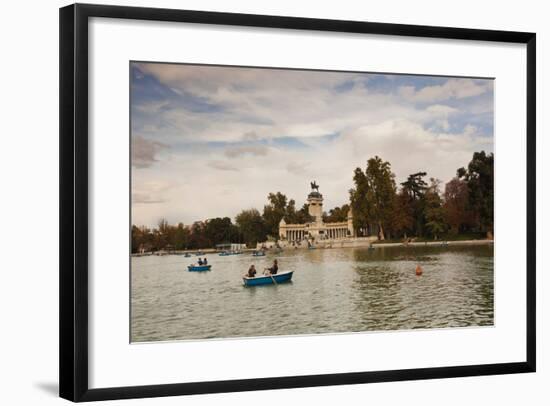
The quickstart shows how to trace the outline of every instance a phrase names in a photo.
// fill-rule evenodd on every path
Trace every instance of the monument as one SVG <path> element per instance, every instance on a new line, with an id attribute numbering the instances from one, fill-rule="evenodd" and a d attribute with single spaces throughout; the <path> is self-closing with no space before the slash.
<path id="1" fill-rule="evenodd" d="M 351 208 L 348 212 L 347 221 L 341 222 L 332 222 L 324 223 L 323 218 L 323 196 L 319 191 L 319 186 L 315 181 L 310 183 L 311 191 L 307 197 L 308 212 L 313 219 L 311 222 L 303 224 L 287 224 L 282 218 L 279 225 L 279 238 L 284 241 L 295 244 L 300 244 L 305 241 L 310 243 L 314 241 L 325 240 L 336 240 L 356 237 L 353 225 L 353 216 Z"/>

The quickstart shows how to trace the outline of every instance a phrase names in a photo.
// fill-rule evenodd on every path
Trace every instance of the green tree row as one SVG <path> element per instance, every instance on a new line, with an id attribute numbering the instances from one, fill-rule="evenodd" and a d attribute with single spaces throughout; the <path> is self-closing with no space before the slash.
<path id="1" fill-rule="evenodd" d="M 166 249 L 173 249 L 177 250 L 209 248 L 214 247 L 218 244 L 237 243 L 244 243 L 251 247 L 270 238 L 277 239 L 279 224 L 283 217 L 287 223 L 302 224 L 313 220 L 309 214 L 307 205 L 303 205 L 300 209 L 296 209 L 295 200 L 289 198 L 280 192 L 268 194 L 268 203 L 264 206 L 262 214 L 255 208 L 243 210 L 236 216 L 234 224 L 229 217 L 211 219 L 194 223 L 190 226 L 184 226 L 181 222 L 176 226 L 169 225 L 164 219 L 160 220 L 157 227 L 152 229 L 144 226 L 132 225 L 132 252 L 137 252 L 142 249 L 146 251 L 156 251 Z"/>

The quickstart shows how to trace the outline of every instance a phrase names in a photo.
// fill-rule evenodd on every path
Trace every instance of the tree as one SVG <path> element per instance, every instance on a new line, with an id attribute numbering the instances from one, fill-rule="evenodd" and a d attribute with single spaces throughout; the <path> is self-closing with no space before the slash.
<path id="1" fill-rule="evenodd" d="M 445 218 L 452 234 L 457 234 L 470 228 L 475 224 L 474 213 L 468 208 L 469 197 L 468 186 L 465 181 L 455 177 L 445 185 L 444 200 Z"/>
<path id="2" fill-rule="evenodd" d="M 218 244 L 236 242 L 238 235 L 236 235 L 230 218 L 228 217 L 221 218 L 216 218 L 210 219 L 206 222 L 204 230 L 205 238 L 208 239 L 210 246 L 212 247 Z"/>
<path id="3" fill-rule="evenodd" d="M 363 175 L 360 168 L 356 168 L 354 179 L 356 186 L 351 193 L 351 197 L 354 216 L 358 213 L 360 222 L 371 223 L 376 225 L 378 229 L 378 236 L 380 240 L 385 240 L 385 235 L 384 230 L 385 224 L 390 224 L 393 205 L 396 193 L 395 176 L 391 171 L 391 166 L 389 162 L 383 161 L 380 157 L 376 156 L 367 160 L 367 167 Z"/>
<path id="4" fill-rule="evenodd" d="M 367 198 L 368 184 L 365 173 L 359 168 L 355 168 L 353 179 L 355 186 L 355 188 L 350 189 L 350 202 L 353 212 L 353 226 L 356 231 L 357 229 L 358 235 L 366 236 L 370 234 L 369 211 L 370 213 L 369 202 Z"/>
<path id="5" fill-rule="evenodd" d="M 304 224 L 309 223 L 314 221 L 314 217 L 309 214 L 309 208 L 307 204 L 304 204 L 301 209 L 296 212 L 295 224 Z"/>
<path id="6" fill-rule="evenodd" d="M 427 189 L 424 198 L 425 203 L 424 206 L 425 212 L 424 216 L 426 220 L 426 229 L 431 235 L 435 239 L 447 230 L 447 225 L 445 221 L 445 214 L 440 195 L 440 191 L 439 187 L 441 182 L 438 179 L 430 178 L 430 185 Z"/>
<path id="7" fill-rule="evenodd" d="M 408 196 L 408 202 L 412 209 L 414 222 L 412 232 L 419 236 L 424 234 L 424 226 L 426 222 L 425 216 L 425 203 L 424 198 L 427 188 L 427 184 L 422 177 L 426 177 L 426 172 L 418 172 L 408 176 L 407 180 L 401 184 L 403 193 Z"/>
<path id="8" fill-rule="evenodd" d="M 457 169 L 457 177 L 466 181 L 468 186 L 469 198 L 469 206 L 476 214 L 479 229 L 482 231 L 489 231 L 493 232 L 493 227 L 494 223 L 493 216 L 494 192 L 493 190 L 494 184 L 494 153 L 486 154 L 484 150 L 480 152 L 475 152 L 472 159 L 468 165 L 468 169 L 462 168 Z"/>
<path id="9" fill-rule="evenodd" d="M 379 239 L 385 240 L 384 225 L 389 223 L 396 193 L 395 176 L 391 171 L 391 163 L 382 161 L 377 155 L 375 157 L 368 160 L 366 172 L 367 177 L 370 187 L 368 191 L 368 198 L 371 202 L 371 215 L 374 221 L 378 224 L 379 230 Z"/>
<path id="10" fill-rule="evenodd" d="M 336 207 L 330 210 L 328 214 L 326 213 L 323 214 L 323 221 L 326 222 L 342 222 L 347 221 L 347 218 L 350 207 L 348 204 L 345 204 L 340 207 Z"/>
<path id="11" fill-rule="evenodd" d="M 414 209 L 409 198 L 409 195 L 402 191 L 400 191 L 395 197 L 390 223 L 391 229 L 394 235 L 403 235 L 404 238 L 407 238 L 407 234 L 413 232 L 413 227 L 415 223 L 414 214 Z"/>
<path id="12" fill-rule="evenodd" d="M 279 224 L 281 220 L 287 213 L 287 197 L 280 192 L 275 193 L 269 193 L 268 198 L 269 204 L 264 206 L 263 215 L 263 219 L 265 223 L 267 233 L 272 236 L 276 238 L 278 235 Z"/>
<path id="13" fill-rule="evenodd" d="M 163 218 L 158 221 L 158 228 L 155 233 L 155 243 L 157 250 L 163 249 L 168 245 L 170 234 L 170 228 L 166 219 Z"/>
<path id="14" fill-rule="evenodd" d="M 418 172 L 408 176 L 407 181 L 401 183 L 404 192 L 409 193 L 410 198 L 414 200 L 418 200 L 422 198 L 427 189 L 427 183 L 422 179 L 428 174 L 425 172 Z"/>
<path id="15" fill-rule="evenodd" d="M 266 231 L 266 226 L 263 218 L 257 209 L 250 209 L 248 210 L 243 210 L 236 216 L 235 221 L 242 235 L 247 246 L 254 247 L 256 246 L 258 242 L 262 242 L 266 240 L 267 236 Z"/>
<path id="16" fill-rule="evenodd" d="M 174 241 L 173 245 L 176 250 L 182 250 L 187 248 L 189 239 L 189 228 L 185 227 L 183 223 L 179 223 L 176 229 L 174 236 Z"/>
<path id="17" fill-rule="evenodd" d="M 150 229 L 144 226 L 138 227 L 136 225 L 132 225 L 132 245 L 131 249 L 133 253 L 137 253 L 142 249 L 145 251 L 151 251 L 153 248 L 153 235 Z"/>
<path id="18" fill-rule="evenodd" d="M 206 222 L 198 221 L 193 223 L 190 230 L 189 243 L 189 248 L 192 249 L 203 248 L 207 248 L 211 247 L 211 242 L 206 236 Z"/>

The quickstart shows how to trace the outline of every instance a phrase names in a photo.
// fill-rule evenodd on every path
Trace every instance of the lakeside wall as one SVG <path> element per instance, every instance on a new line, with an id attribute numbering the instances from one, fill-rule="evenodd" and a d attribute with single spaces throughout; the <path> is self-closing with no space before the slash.
<path id="1" fill-rule="evenodd" d="M 343 248 L 363 248 L 372 247 L 374 249 L 380 248 L 401 246 L 405 247 L 412 246 L 457 246 L 480 245 L 490 245 L 494 244 L 494 240 L 488 239 L 455 241 L 447 241 L 443 240 L 437 241 L 415 242 L 403 243 L 372 243 L 378 240 L 376 237 L 358 237 L 356 238 L 351 238 L 335 240 L 325 240 L 315 243 L 314 247 L 320 249 Z M 211 248 L 210 249 L 192 250 L 176 250 L 168 252 L 164 251 L 140 253 L 132 253 L 131 256 L 136 257 L 154 255 L 182 255 L 188 253 L 193 255 L 197 252 L 201 252 L 201 255 L 216 254 L 221 251 Z M 293 245 L 285 242 L 279 244 L 282 249 L 308 249 L 307 242 L 303 241 L 301 245 Z M 252 252 L 261 249 L 262 244 L 258 244 L 257 248 L 244 249 L 243 252 Z M 275 248 L 275 243 L 266 243 L 265 246 L 269 249 Z"/>

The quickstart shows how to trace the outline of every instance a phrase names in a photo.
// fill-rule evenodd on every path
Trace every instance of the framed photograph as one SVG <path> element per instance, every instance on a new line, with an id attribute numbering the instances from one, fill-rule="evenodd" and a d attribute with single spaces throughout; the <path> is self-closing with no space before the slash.
<path id="1" fill-rule="evenodd" d="M 257 15 L 77 4 L 60 9 L 60 396 L 73 401 L 86 401 L 533 372 L 536 364 L 535 319 L 535 33 L 530 33 Z"/>

